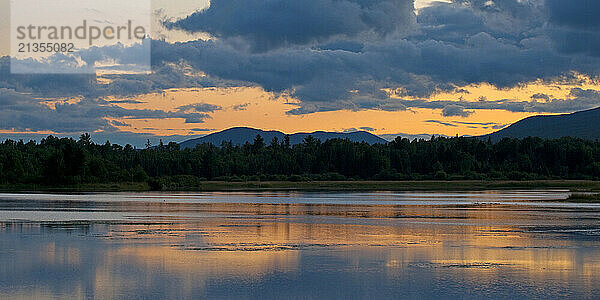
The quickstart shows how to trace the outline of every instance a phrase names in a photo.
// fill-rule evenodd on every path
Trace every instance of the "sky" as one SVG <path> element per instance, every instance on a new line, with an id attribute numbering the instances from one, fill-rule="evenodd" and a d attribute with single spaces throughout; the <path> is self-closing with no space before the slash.
<path id="1" fill-rule="evenodd" d="M 389 137 L 401 134 L 481 135 L 492 132 L 531 115 L 568 113 L 600 106 L 600 17 L 600 2 L 593 0 L 454 0 L 450 1 L 374 0 L 205 0 L 153 0 L 152 74 L 44 75 L 10 74 L 10 42 L 9 0 L 0 1 L 0 85 L 0 138 L 30 139 L 51 134 L 69 136 L 90 132 L 95 140 L 142 145 L 148 140 L 180 141 L 236 126 L 245 126 L 289 133 L 322 130 L 344 132 L 362 130 Z M 106 55 L 110 49 L 82 50 L 81 57 Z"/>

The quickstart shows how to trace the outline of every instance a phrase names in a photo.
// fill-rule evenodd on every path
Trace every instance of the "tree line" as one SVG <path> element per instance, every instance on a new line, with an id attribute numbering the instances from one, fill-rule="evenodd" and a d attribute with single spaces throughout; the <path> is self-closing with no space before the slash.
<path id="1" fill-rule="evenodd" d="M 600 142 L 575 138 L 547 139 L 536 138 L 514 139 L 504 139 L 495 143 L 477 138 L 459 137 L 435 137 L 430 140 L 412 140 L 398 138 L 386 144 L 370 144 L 338 139 L 334 139 L 323 142 L 310 136 L 300 144 L 291 145 L 287 137 L 282 141 L 275 139 L 267 143 L 258 135 L 252 143 L 240 145 L 224 142 L 220 146 L 201 144 L 192 149 L 180 149 L 179 144 L 173 142 L 137 149 L 129 145 L 123 146 L 109 143 L 97 144 L 92 142 L 90 134 L 83 134 L 79 140 L 50 136 L 38 142 L 6 140 L 0 144 L 0 184 L 23 184 L 66 185 L 86 183 L 147 182 L 156 189 L 165 184 L 188 186 L 204 180 L 225 181 L 393 180 L 456 180 L 467 179 L 471 180 L 600 179 Z"/>

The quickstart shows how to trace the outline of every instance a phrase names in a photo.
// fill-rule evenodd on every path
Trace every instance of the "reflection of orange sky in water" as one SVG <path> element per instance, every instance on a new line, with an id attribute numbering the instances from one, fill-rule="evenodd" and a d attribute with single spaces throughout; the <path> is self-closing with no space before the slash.
<path id="1" fill-rule="evenodd" d="M 492 282 L 498 276 L 507 276 L 506 268 L 518 273 L 519 280 L 532 282 L 546 278 L 569 278 L 573 276 L 583 276 L 589 289 L 594 286 L 593 278 L 600 274 L 600 253 L 589 254 L 584 261 L 578 261 L 569 241 L 545 241 L 550 248 L 544 249 L 527 248 L 540 245 L 528 235 L 512 232 L 515 228 L 500 226 L 489 227 L 463 226 L 434 226 L 429 228 L 408 226 L 380 226 L 333 224 L 273 223 L 256 221 L 247 226 L 246 222 L 210 223 L 201 227 L 206 234 L 203 239 L 210 247 L 223 248 L 227 251 L 206 251 L 182 238 L 167 237 L 162 234 L 148 237 L 163 240 L 164 246 L 126 246 L 113 253 L 107 253 L 106 260 L 108 264 L 125 261 L 135 261 L 149 269 L 175 274 L 183 280 L 187 280 L 186 287 L 202 285 L 211 278 L 236 278 L 247 281 L 260 281 L 262 277 L 277 272 L 298 272 L 302 252 L 285 248 L 291 245 L 307 245 L 308 251 L 326 250 L 328 255 L 332 255 L 348 262 L 344 268 L 357 269 L 366 258 L 384 260 L 382 271 L 392 278 L 399 272 L 417 262 L 430 262 L 432 267 L 464 269 L 475 281 Z M 100 281 L 115 282 L 108 269 Z M 189 230 L 198 228 L 185 225 L 179 229 Z M 285 250 L 272 250 L 277 246 Z M 488 230 L 500 231 L 489 234 Z"/>
<path id="2" fill-rule="evenodd" d="M 507 278 L 523 284 L 548 288 L 542 285 L 554 281 L 563 283 L 581 279 L 584 288 L 591 291 L 596 285 L 594 280 L 600 273 L 600 252 L 592 251 L 580 252 L 582 247 L 596 247 L 597 241 L 554 239 L 552 235 L 538 239 L 539 234 L 524 232 L 518 227 L 503 223 L 534 224 L 547 212 L 508 206 L 491 205 L 434 207 L 421 206 L 284 204 L 216 204 L 145 202 L 112 203 L 117 211 L 125 211 L 132 216 L 139 212 L 143 216 L 131 219 L 131 226 L 117 223 L 94 225 L 90 232 L 108 232 L 101 235 L 103 249 L 93 252 L 97 257 L 91 262 L 81 258 L 83 249 L 53 242 L 41 246 L 38 256 L 19 266 L 28 270 L 42 265 L 81 268 L 92 263 L 94 270 L 93 294 L 102 298 L 114 298 L 135 287 L 151 284 L 115 271 L 124 263 L 131 264 L 147 273 L 167 274 L 183 286 L 178 295 L 191 295 L 193 289 L 201 289 L 211 282 L 227 280 L 257 283 L 275 273 L 297 274 L 307 267 L 302 254 L 322 255 L 344 263 L 336 271 L 358 272 L 366 267 L 364 262 L 373 262 L 368 268 L 376 268 L 392 280 L 415 268 L 424 268 L 430 272 L 444 274 L 453 271 L 459 272 L 469 280 L 483 286 Z M 52 291 L 37 290 L 15 291 L 12 295 L 18 298 L 50 295 Z M 582 222 L 564 217 L 551 221 L 557 225 L 574 226 Z M 61 296 L 81 296 L 82 288 Z M 26 232 L 37 226 L 30 224 L 21 227 Z"/>
<path id="3" fill-rule="evenodd" d="M 204 266 L 204 272 L 215 274 L 227 272 L 227 276 L 254 276 L 266 273 L 271 269 L 284 270 L 293 270 L 297 268 L 299 256 L 297 250 L 318 250 L 324 247 L 370 251 L 384 247 L 390 247 L 390 266 L 398 266 L 392 262 L 402 258 L 407 262 L 423 260 L 445 264 L 499 264 L 522 269 L 531 274 L 562 272 L 582 272 L 586 275 L 600 275 L 600 252 L 587 257 L 583 263 L 575 260 L 573 247 L 586 242 L 577 242 L 567 239 L 536 239 L 535 234 L 524 232 L 518 227 L 500 224 L 507 220 L 521 224 L 535 224 L 533 213 L 507 206 L 481 205 L 476 208 L 417 206 L 289 204 L 179 204 L 149 203 L 145 202 L 145 210 L 152 214 L 159 212 L 165 214 L 179 211 L 183 214 L 192 216 L 197 212 L 231 216 L 227 218 L 165 217 L 161 220 L 155 217 L 141 218 L 170 224 L 118 226 L 110 237 L 119 240 L 130 241 L 133 245 L 127 244 L 113 254 L 136 257 L 145 263 L 168 261 L 174 265 L 165 267 L 175 271 L 179 269 L 191 271 L 210 261 L 214 262 Z M 339 223 L 318 223 L 319 217 L 331 217 L 338 218 Z M 318 217 L 315 221 L 295 222 L 295 218 L 304 216 Z M 556 220 L 554 224 L 570 226 L 575 224 L 568 220 Z M 77 258 L 76 251 L 69 251 L 69 257 Z M 50 251 L 56 253 L 64 257 L 64 252 Z M 428 224 L 417 224 L 420 220 Z M 140 247 L 140 243 L 150 246 Z M 75 259 L 67 259 L 71 264 Z"/>

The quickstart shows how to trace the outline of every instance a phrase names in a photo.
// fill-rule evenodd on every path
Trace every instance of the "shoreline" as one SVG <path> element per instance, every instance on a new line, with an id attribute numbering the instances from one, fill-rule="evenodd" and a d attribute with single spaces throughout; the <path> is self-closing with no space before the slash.
<path id="1" fill-rule="evenodd" d="M 184 192 L 271 191 L 423 191 L 427 190 L 440 191 L 469 191 L 492 190 L 519 189 L 531 190 L 538 189 L 566 189 L 572 192 L 587 192 L 600 191 L 600 182 L 584 180 L 539 180 L 535 181 L 311 181 L 303 182 L 269 181 L 261 182 L 257 181 L 239 182 L 211 181 L 203 181 L 194 186 L 165 187 L 159 191 Z M 18 185 L 0 185 L 0 192 L 65 192 L 69 193 L 78 192 L 142 192 L 155 191 L 145 182 L 128 182 L 124 183 L 106 183 L 57 186 L 50 186 L 26 184 Z"/>

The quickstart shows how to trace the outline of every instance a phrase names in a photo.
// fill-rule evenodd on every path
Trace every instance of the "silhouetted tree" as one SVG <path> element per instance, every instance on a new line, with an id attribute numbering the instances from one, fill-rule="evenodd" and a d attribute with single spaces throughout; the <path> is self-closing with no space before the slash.
<path id="1" fill-rule="evenodd" d="M 537 138 L 515 139 L 505 139 L 495 143 L 474 138 L 453 138 L 435 137 L 429 141 L 398 138 L 387 144 L 372 145 L 339 139 L 334 139 L 323 142 L 308 135 L 301 144 L 291 145 L 287 135 L 282 142 L 274 138 L 267 147 L 262 137 L 257 136 L 252 144 L 234 145 L 230 142 L 224 142 L 218 147 L 211 144 L 201 144 L 192 149 L 182 149 L 174 142 L 154 148 L 148 143 L 145 149 L 138 150 L 130 145 L 122 146 L 110 143 L 94 144 L 89 134 L 84 134 L 77 140 L 49 136 L 38 143 L 7 140 L 0 144 L 0 184 L 29 183 L 62 184 L 155 180 L 156 186 L 165 186 L 164 177 L 179 181 L 179 185 L 190 184 L 201 179 L 222 180 L 321 180 L 366 179 L 388 180 L 453 179 L 600 179 L 600 142 L 573 138 L 564 138 L 551 140 Z"/>

